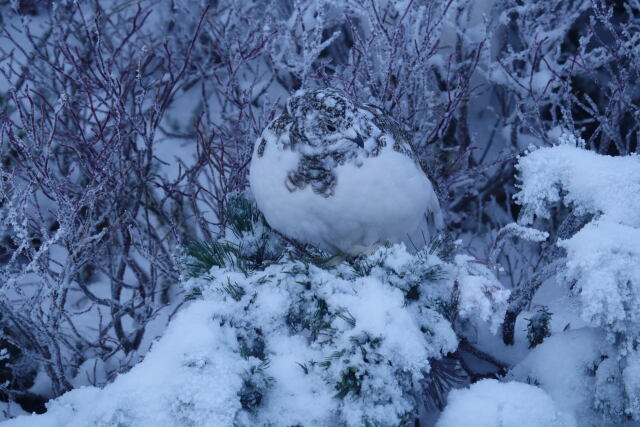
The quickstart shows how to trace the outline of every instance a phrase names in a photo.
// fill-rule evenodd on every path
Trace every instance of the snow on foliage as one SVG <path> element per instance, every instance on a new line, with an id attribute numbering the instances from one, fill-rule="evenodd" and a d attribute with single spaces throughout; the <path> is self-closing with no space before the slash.
<path id="1" fill-rule="evenodd" d="M 45 416 L 17 418 L 11 425 L 65 426 L 86 425 L 186 426 L 323 425 L 348 426 L 375 425 L 393 426 L 413 421 L 425 401 L 433 395 L 429 387 L 445 391 L 453 384 L 467 379 L 459 364 L 440 361 L 456 350 L 458 342 L 454 320 L 492 323 L 503 315 L 508 295 L 485 267 L 459 255 L 453 260 L 443 240 L 411 255 L 403 245 L 382 246 L 369 255 L 347 262 L 296 256 L 277 236 L 272 235 L 248 203 L 237 198 L 233 205 L 246 219 L 257 220 L 250 228 L 245 220 L 231 221 L 226 239 L 187 248 L 183 260 L 186 269 L 183 284 L 193 302 L 176 317 L 163 337 L 153 347 L 143 362 L 103 389 L 81 387 L 50 403 Z"/>
<path id="2" fill-rule="evenodd" d="M 566 143 L 552 147 L 538 149 L 519 159 L 518 167 L 519 178 L 522 182 L 521 191 L 515 196 L 519 203 L 525 206 L 525 212 L 521 220 L 527 223 L 531 222 L 534 215 L 545 218 L 550 215 L 549 208 L 561 201 L 572 207 L 578 215 L 587 213 L 597 215 L 600 222 L 613 222 L 636 228 L 640 226 L 640 198 L 636 197 L 640 192 L 640 157 L 634 155 L 619 157 L 606 156 L 575 146 L 580 144 L 580 140 L 564 137 Z"/>
<path id="3" fill-rule="evenodd" d="M 567 248 L 568 256 L 566 276 L 570 283 L 576 281 L 579 287 L 577 291 L 582 305 L 582 316 L 592 324 L 603 327 L 608 332 L 610 340 L 624 342 L 625 351 L 630 351 L 640 343 L 640 229 L 607 221 L 594 221 L 586 226 L 576 236 L 561 245 Z"/>
<path id="4" fill-rule="evenodd" d="M 458 427 L 463 426 L 486 427 L 512 426 L 525 427 L 570 427 L 578 425 L 570 414 L 560 410 L 551 398 L 542 390 L 534 386 L 518 382 L 512 382 L 502 383 L 493 379 L 478 381 L 467 389 L 455 390 L 449 394 L 449 404 L 438 421 L 435 427 Z"/>
<path id="5" fill-rule="evenodd" d="M 574 213 L 587 218 L 587 223 L 573 235 L 557 242 L 566 252 L 566 259 L 560 260 L 565 268 L 557 270 L 554 275 L 558 281 L 569 285 L 571 294 L 579 300 L 580 314 L 594 329 L 575 331 L 553 336 L 533 351 L 512 373 L 518 379 L 536 381 L 555 399 L 575 411 L 583 425 L 601 425 L 605 422 L 619 422 L 628 417 L 640 422 L 637 394 L 640 385 L 638 349 L 640 342 L 640 156 L 609 157 L 584 149 L 584 141 L 564 134 L 558 146 L 538 149 L 521 158 L 518 165 L 521 190 L 515 197 L 523 206 L 522 222 L 531 223 L 534 217 L 549 218 L 552 207 L 563 201 Z"/>
<path id="6" fill-rule="evenodd" d="M 455 259 L 459 283 L 459 313 L 463 319 L 479 319 L 487 323 L 492 333 L 496 333 L 503 319 L 506 306 L 509 295 L 509 291 L 503 288 L 496 280 L 488 268 L 475 262 L 471 257 L 464 255 L 458 255 Z"/>
<path id="7" fill-rule="evenodd" d="M 627 398 L 628 399 L 627 410 L 636 420 L 640 418 L 640 351 L 636 350 L 627 357 L 625 365 L 622 372 L 622 381 L 624 385 L 624 391 Z"/>
<path id="8" fill-rule="evenodd" d="M 592 215 L 592 220 L 572 237 L 559 243 L 567 252 L 566 270 L 564 274 L 566 283 L 576 283 L 573 292 L 577 294 L 582 306 L 582 317 L 593 325 L 602 327 L 606 330 L 611 341 L 624 341 L 623 351 L 632 349 L 640 340 L 640 157 L 633 155 L 622 157 L 604 156 L 566 143 L 553 147 L 537 149 L 519 160 L 519 176 L 522 182 L 521 191 L 516 195 L 518 202 L 524 206 L 521 220 L 529 224 L 535 216 L 549 218 L 551 207 L 562 201 L 578 215 Z"/>

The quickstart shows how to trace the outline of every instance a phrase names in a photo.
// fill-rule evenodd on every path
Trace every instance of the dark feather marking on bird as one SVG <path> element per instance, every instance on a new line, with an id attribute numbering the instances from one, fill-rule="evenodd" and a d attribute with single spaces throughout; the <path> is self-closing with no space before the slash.
<path id="1" fill-rule="evenodd" d="M 376 115 L 373 119 L 374 124 L 383 132 L 391 134 L 394 139 L 393 149 L 398 152 L 413 158 L 413 153 L 409 144 L 410 139 L 410 135 L 400 127 L 400 125 L 391 118 L 380 115 Z"/>
<path id="2" fill-rule="evenodd" d="M 333 170 L 339 165 L 344 164 L 347 158 L 345 153 L 335 151 L 333 152 L 328 152 L 322 155 L 302 156 L 297 168 L 295 171 L 289 171 L 287 178 L 287 188 L 291 193 L 297 189 L 303 189 L 309 184 L 315 193 L 327 197 L 333 196 L 337 178 Z"/>
<path id="3" fill-rule="evenodd" d="M 268 128 L 272 132 L 277 136 L 281 136 L 293 122 L 293 120 L 286 110 L 272 122 Z"/>

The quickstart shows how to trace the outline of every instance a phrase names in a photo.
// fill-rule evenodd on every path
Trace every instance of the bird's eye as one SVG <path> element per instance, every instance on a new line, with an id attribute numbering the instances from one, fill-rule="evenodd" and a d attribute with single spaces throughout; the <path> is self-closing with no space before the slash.
<path id="1" fill-rule="evenodd" d="M 336 131 L 336 127 L 332 126 L 334 125 L 327 124 L 326 127 L 327 130 L 331 132 L 335 132 Z"/>

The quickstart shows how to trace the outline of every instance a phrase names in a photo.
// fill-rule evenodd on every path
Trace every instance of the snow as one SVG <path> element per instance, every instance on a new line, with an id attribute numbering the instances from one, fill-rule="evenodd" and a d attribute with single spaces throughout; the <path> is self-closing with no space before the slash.
<path id="1" fill-rule="evenodd" d="M 542 242 L 546 240 L 550 235 L 546 232 L 542 231 L 515 223 L 510 223 L 505 226 L 499 230 L 498 235 L 504 234 L 505 235 L 514 235 L 522 239 L 534 242 Z"/>
<path id="2" fill-rule="evenodd" d="M 580 287 L 579 299 L 582 304 L 582 318 L 593 325 L 602 326 L 609 332 L 611 341 L 620 334 L 626 335 L 630 342 L 640 337 L 640 268 L 640 228 L 633 227 L 603 220 L 598 220 L 587 225 L 572 238 L 560 244 L 567 249 L 568 258 L 566 276 L 571 279 L 578 280 Z"/>
<path id="3" fill-rule="evenodd" d="M 566 270 L 561 279 L 566 283 L 578 283 L 574 291 L 581 303 L 581 317 L 592 325 L 602 327 L 606 330 L 608 339 L 612 342 L 624 336 L 622 355 L 633 348 L 640 335 L 640 158 L 636 155 L 618 157 L 604 156 L 582 148 L 585 142 L 565 133 L 559 138 L 561 145 L 536 150 L 521 158 L 517 167 L 522 185 L 516 198 L 524 207 L 522 222 L 531 222 L 534 216 L 545 218 L 550 215 L 550 208 L 562 201 L 570 205 L 576 215 L 590 214 L 593 219 L 573 236 L 559 243 L 567 252 Z"/>
<path id="4" fill-rule="evenodd" d="M 429 356 L 437 356 L 428 352 L 429 346 L 425 345 L 423 334 L 419 329 L 419 325 L 410 313 L 402 309 L 404 302 L 404 296 L 400 290 L 387 287 L 377 280 L 358 279 L 354 284 L 355 293 L 351 294 L 336 293 L 328 297 L 327 302 L 338 307 L 343 307 L 352 315 L 355 322 L 355 326 L 344 339 L 349 340 L 364 335 L 387 337 L 381 345 L 381 351 L 392 355 L 411 371 L 419 375 L 420 370 L 424 368 Z M 345 322 L 345 320 L 338 318 L 333 323 Z"/>
<path id="5" fill-rule="evenodd" d="M 630 415 L 636 420 L 640 419 L 638 411 L 637 392 L 639 384 L 637 346 L 640 341 L 640 158 L 636 155 L 610 157 L 586 150 L 584 141 L 564 132 L 559 138 L 560 145 L 535 150 L 520 159 L 518 166 L 521 190 L 515 197 L 523 206 L 522 222 L 531 223 L 535 217 L 549 218 L 551 208 L 562 202 L 568 204 L 575 215 L 587 215 L 588 223 L 572 236 L 558 242 L 558 246 L 566 250 L 565 266 L 555 277 L 556 281 L 564 285 L 577 302 L 580 317 L 591 327 L 555 334 L 532 351 L 510 374 L 521 381 L 534 379 L 561 406 L 573 412 L 582 425 L 598 425 L 617 424 Z"/>
<path id="6" fill-rule="evenodd" d="M 629 398 L 628 411 L 635 419 L 640 419 L 640 351 L 635 350 L 632 354 L 627 357 L 626 364 L 622 374 L 626 395 Z"/>
<path id="7" fill-rule="evenodd" d="M 538 149 L 519 159 L 518 166 L 519 178 L 523 183 L 521 190 L 516 196 L 517 201 L 527 208 L 521 222 L 530 224 L 534 215 L 545 218 L 549 216 L 549 207 L 562 200 L 576 209 L 576 214 L 590 213 L 599 216 L 602 221 L 618 223 L 634 227 L 640 226 L 640 197 L 633 196 L 640 194 L 640 157 L 636 155 L 620 157 L 606 156 L 567 144 Z"/>
<path id="8" fill-rule="evenodd" d="M 294 260 L 289 256 L 262 269 L 245 273 L 232 267 L 213 267 L 207 274 L 187 279 L 184 285 L 188 291 L 198 289 L 203 297 L 182 310 L 140 364 L 103 388 L 81 386 L 50 402 L 45 415 L 20 417 L 7 422 L 6 426 L 42 426 L 46 427 L 126 424 L 140 426 L 243 426 L 266 425 L 276 419 L 279 425 L 323 426 L 328 425 L 360 426 L 366 422 L 397 426 L 407 415 L 418 414 L 420 395 L 413 395 L 430 373 L 430 360 L 439 358 L 457 349 L 457 337 L 448 320 L 438 311 L 440 301 L 450 297 L 456 281 L 462 290 L 471 287 L 480 290 L 468 303 L 484 307 L 480 311 L 473 309 L 465 312 L 470 321 L 481 322 L 492 315 L 485 309 L 494 298 L 485 292 L 490 276 L 483 266 L 473 266 L 465 260 L 457 264 L 444 262 L 426 249 L 411 255 L 403 245 L 380 248 L 360 261 L 361 267 L 346 263 L 324 268 Z M 419 283 L 418 296 L 409 298 L 407 293 L 411 283 Z M 240 294 L 226 291 L 230 285 L 243 290 Z"/>
<path id="9" fill-rule="evenodd" d="M 561 411 L 551 398 L 542 390 L 534 386 L 518 382 L 509 382 L 503 383 L 493 379 L 486 379 L 473 384 L 467 389 L 454 390 L 449 394 L 448 403 L 435 427 L 459 427 L 463 426 L 486 427 L 569 427 L 578 425 L 570 414 Z"/>
<path id="10" fill-rule="evenodd" d="M 490 270 L 481 264 L 475 263 L 471 257 L 464 255 L 458 255 L 454 262 L 458 266 L 459 288 L 459 314 L 464 319 L 470 319 L 475 318 L 480 319 L 488 324 L 491 333 L 495 334 L 504 317 L 510 292 L 499 284 Z"/>
<path id="11" fill-rule="evenodd" d="M 571 411 L 583 425 L 595 416 L 591 409 L 593 400 L 595 381 L 594 376 L 587 375 L 587 371 L 601 361 L 601 356 L 606 355 L 609 349 L 602 333 L 592 328 L 583 328 L 553 335 L 532 350 L 526 358 L 512 369 L 508 378 L 523 381 L 533 381 L 546 391 L 557 404 L 566 411 Z"/>
<path id="12" fill-rule="evenodd" d="M 628 358 L 622 363 L 615 349 L 606 341 L 604 331 L 587 327 L 555 334 L 533 349 L 527 357 L 514 367 L 507 376 L 507 380 L 516 380 L 535 384 L 545 391 L 553 400 L 558 408 L 572 415 L 580 426 L 593 427 L 628 425 L 638 425 L 633 423 L 625 424 L 628 414 L 637 417 L 632 408 L 637 404 L 637 395 L 638 382 L 637 371 L 638 361 Z"/>
<path id="13" fill-rule="evenodd" d="M 231 425 L 239 405 L 237 394 L 242 385 L 240 374 L 248 367 L 247 362 L 234 353 L 237 342 L 229 327 L 224 327 L 211 321 L 212 314 L 210 306 L 204 302 L 196 302 L 178 315 L 168 328 L 165 334 L 154 346 L 142 362 L 104 388 L 86 387 L 75 389 L 48 404 L 48 411 L 43 415 L 22 416 L 5 422 L 2 426 L 41 427 L 107 426 L 122 423 L 143 427 L 188 425 L 211 426 Z"/>
<path id="14" fill-rule="evenodd" d="M 291 425 L 298 423 L 308 423 L 312 425 L 320 425 L 327 416 L 327 408 L 331 408 L 334 404 L 332 400 L 333 391 L 321 378 L 306 375 L 304 371 L 298 364 L 302 360 L 308 360 L 314 358 L 314 352 L 310 349 L 306 340 L 299 336 L 293 337 L 277 336 L 271 343 L 271 350 L 280 356 L 271 360 L 269 371 L 274 378 L 278 378 L 265 402 L 264 414 L 266 419 L 287 421 Z"/>

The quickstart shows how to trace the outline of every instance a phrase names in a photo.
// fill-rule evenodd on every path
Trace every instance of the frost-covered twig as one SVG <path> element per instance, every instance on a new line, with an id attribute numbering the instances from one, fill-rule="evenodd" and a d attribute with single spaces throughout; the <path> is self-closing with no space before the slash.
<path id="1" fill-rule="evenodd" d="M 576 215 L 570 212 L 558 228 L 557 239 L 555 243 L 547 247 L 543 253 L 544 258 L 550 261 L 536 272 L 531 279 L 514 289 L 509 298 L 509 303 L 502 328 L 503 342 L 508 345 L 514 344 L 514 330 L 516 321 L 519 314 L 528 307 L 540 286 L 547 280 L 556 275 L 564 266 L 566 262 L 566 251 L 557 245 L 559 241 L 570 238 L 582 228 L 588 222 L 591 217 L 590 215 Z M 534 230 L 533 239 L 545 238 L 549 235 L 547 233 Z M 523 227 L 527 230 L 532 230 L 527 227 Z"/>

